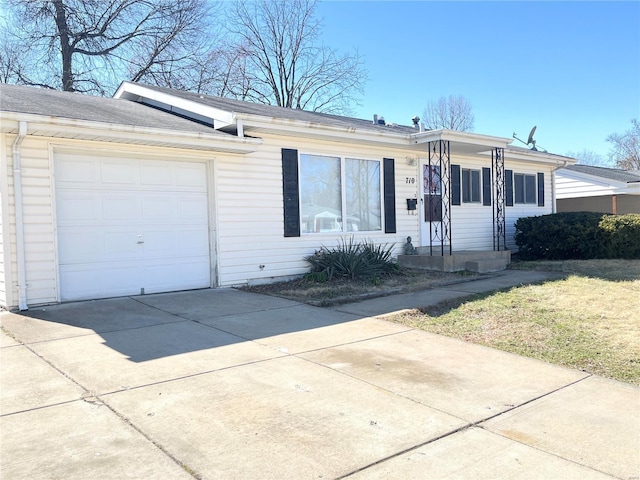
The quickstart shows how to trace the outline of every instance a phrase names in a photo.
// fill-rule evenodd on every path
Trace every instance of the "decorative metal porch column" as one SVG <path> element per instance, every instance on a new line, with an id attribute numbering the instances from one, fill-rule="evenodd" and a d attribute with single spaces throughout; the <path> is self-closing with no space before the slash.
<path id="1" fill-rule="evenodd" d="M 504 156 L 504 148 L 494 148 L 492 151 L 492 174 L 494 181 L 493 221 L 493 251 L 506 250 L 506 222 L 505 199 L 505 179 Z"/>
<path id="2" fill-rule="evenodd" d="M 448 255 L 452 254 L 451 235 L 451 184 L 450 161 L 450 142 L 442 140 L 428 142 L 429 153 L 428 164 L 430 181 L 428 187 L 425 180 L 425 201 L 430 217 L 429 227 L 430 231 L 430 255 L 434 254 L 434 246 L 439 247 L 439 255 L 445 256 L 445 249 L 448 249 Z"/>

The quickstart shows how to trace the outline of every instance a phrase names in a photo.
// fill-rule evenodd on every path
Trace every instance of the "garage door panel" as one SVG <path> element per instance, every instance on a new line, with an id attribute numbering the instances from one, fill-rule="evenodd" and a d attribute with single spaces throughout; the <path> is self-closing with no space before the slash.
<path id="1" fill-rule="evenodd" d="M 208 257 L 201 257 L 188 262 L 179 262 L 167 264 L 147 265 L 144 270 L 144 274 L 149 280 L 146 282 L 145 293 L 156 293 L 183 289 L 198 288 L 202 288 L 203 282 L 208 282 L 210 274 L 208 267 L 205 266 L 205 261 L 208 261 Z M 177 279 L 187 279 L 180 281 Z"/>
<path id="2" fill-rule="evenodd" d="M 179 248 L 187 252 L 192 252 L 196 255 L 201 254 L 204 252 L 208 252 L 209 246 L 208 229 L 192 229 L 177 232 Z"/>
<path id="3" fill-rule="evenodd" d="M 101 264 L 89 264 L 64 266 L 60 266 L 60 291 L 62 300 L 80 300 L 100 298 L 111 296 L 120 296 L 140 293 L 141 272 L 137 265 L 111 265 L 109 270 L 100 270 Z"/>
<path id="4" fill-rule="evenodd" d="M 145 161 L 141 163 L 140 180 L 141 185 L 152 186 L 160 186 L 167 187 L 172 186 L 174 182 L 174 178 L 172 164 L 167 162 L 159 162 Z"/>
<path id="5" fill-rule="evenodd" d="M 206 217 L 208 210 L 207 201 L 200 196 L 193 195 L 189 196 L 184 195 L 176 200 L 177 203 L 176 208 L 178 218 L 191 221 L 194 219 Z"/>
<path id="6" fill-rule="evenodd" d="M 96 184 L 98 177 L 98 162 L 94 159 L 85 157 L 79 158 L 76 156 L 60 155 L 56 155 L 56 171 L 55 169 L 56 184 L 61 185 L 68 184 L 68 186 L 73 186 L 79 184 Z"/>
<path id="7" fill-rule="evenodd" d="M 111 186 L 130 186 L 136 184 L 138 175 L 136 165 L 132 164 L 129 160 L 123 159 L 106 159 L 101 162 L 101 183 Z"/>
<path id="8" fill-rule="evenodd" d="M 158 223 L 157 220 L 161 219 L 169 221 L 173 224 L 178 225 L 182 224 L 191 225 L 195 223 L 206 224 L 206 219 L 208 215 L 208 206 L 205 194 L 188 194 L 182 193 L 178 195 L 171 195 L 155 196 L 147 194 L 141 196 L 142 207 L 142 221 L 148 223 Z"/>
<path id="9" fill-rule="evenodd" d="M 121 222 L 126 224 L 132 221 L 136 221 L 140 216 L 140 198 L 134 193 L 126 195 L 119 194 L 115 195 L 106 193 L 101 195 L 102 211 L 102 219 L 111 223 L 115 222 L 119 223 Z"/>
<path id="10" fill-rule="evenodd" d="M 99 231 L 92 231 L 88 232 L 84 230 L 77 231 L 77 229 L 69 228 L 65 229 L 59 229 L 59 236 L 61 232 L 65 239 L 59 246 L 59 263 L 64 264 L 83 263 L 95 258 L 97 250 L 102 250 L 103 241 Z"/>
<path id="11" fill-rule="evenodd" d="M 58 193 L 56 200 L 57 220 L 59 225 L 64 225 L 78 223 L 83 224 L 90 223 L 94 223 L 100 220 L 101 203 L 101 199 L 87 192 L 66 191 Z"/>
<path id="12" fill-rule="evenodd" d="M 209 287 L 211 275 L 206 170 L 205 164 L 118 158 L 102 158 L 95 155 L 87 157 L 66 154 L 55 158 L 57 225 L 61 300 L 74 300 L 157 292 Z M 80 172 L 70 172 L 72 168 Z"/>
<path id="13" fill-rule="evenodd" d="M 176 167 L 175 177 L 177 186 L 182 187 L 187 187 L 196 188 L 199 192 L 206 191 L 206 177 L 203 172 L 200 165 L 186 164 L 178 164 Z"/>
<path id="14" fill-rule="evenodd" d="M 169 196 L 165 195 L 161 196 L 147 195 L 142 200 L 142 216 L 145 221 L 150 221 L 155 223 L 159 220 L 169 220 L 178 218 L 176 207 L 176 200 Z"/>
<path id="15" fill-rule="evenodd" d="M 141 245 L 137 244 L 139 238 L 135 231 L 125 232 L 106 227 L 97 227 L 89 231 L 81 227 L 66 227 L 58 229 L 58 236 L 65 240 L 59 244 L 59 264 L 67 265 L 88 263 L 104 263 L 106 268 L 109 262 L 121 260 L 136 260 L 140 255 Z M 101 259 L 101 262 L 96 262 L 95 259 Z"/>
<path id="16" fill-rule="evenodd" d="M 150 230 L 144 233 L 144 242 L 145 254 L 152 257 L 171 255 L 173 257 L 186 258 L 196 256 L 208 255 L 209 249 L 209 243 L 208 232 L 206 228 L 191 228 L 187 230 L 173 229 L 175 230 L 162 229 Z"/>
<path id="17" fill-rule="evenodd" d="M 101 232 L 104 246 L 103 251 L 98 253 L 95 257 L 104 259 L 102 263 L 120 260 L 132 260 L 137 259 L 140 255 L 140 250 L 143 244 L 138 244 L 138 241 L 141 241 L 141 236 L 134 231 L 127 232 L 117 231 L 112 232 L 105 229 Z"/>

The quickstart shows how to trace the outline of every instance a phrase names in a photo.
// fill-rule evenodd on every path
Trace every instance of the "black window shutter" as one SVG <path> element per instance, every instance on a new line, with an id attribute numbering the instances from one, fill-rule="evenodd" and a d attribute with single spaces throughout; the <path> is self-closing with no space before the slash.
<path id="1" fill-rule="evenodd" d="M 451 175 L 451 205 L 461 205 L 461 188 L 460 169 L 460 165 L 452 164 L 450 169 Z"/>
<path id="2" fill-rule="evenodd" d="M 513 183 L 513 170 L 505 170 L 505 196 L 506 206 L 514 206 Z"/>
<path id="3" fill-rule="evenodd" d="M 298 152 L 294 149 L 286 149 L 282 148 L 282 155 L 283 192 L 284 206 L 284 237 L 300 237 L 300 218 L 298 164 Z"/>
<path id="4" fill-rule="evenodd" d="M 394 159 L 388 158 L 384 158 L 383 162 L 384 182 L 384 201 L 385 233 L 396 233 L 396 218 L 395 195 L 395 174 Z"/>
<path id="5" fill-rule="evenodd" d="M 491 172 L 490 168 L 484 167 L 482 169 L 482 184 L 483 206 L 491 206 L 492 202 L 491 195 Z"/>
<path id="6" fill-rule="evenodd" d="M 538 202 L 538 206 L 544 206 L 544 197 L 545 193 L 544 184 L 544 173 L 540 172 L 538 173 L 537 174 L 537 186 Z"/>

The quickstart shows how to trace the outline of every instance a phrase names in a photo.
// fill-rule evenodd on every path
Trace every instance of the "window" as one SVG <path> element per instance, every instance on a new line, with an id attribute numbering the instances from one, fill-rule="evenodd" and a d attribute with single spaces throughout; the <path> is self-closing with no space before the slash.
<path id="1" fill-rule="evenodd" d="M 377 161 L 302 154 L 300 158 L 299 185 L 301 212 L 301 233 L 375 231 L 381 231 L 382 225 L 381 163 Z"/>
<path id="2" fill-rule="evenodd" d="M 450 169 L 451 175 L 451 205 L 456 206 L 462 205 L 462 203 L 479 203 L 482 201 L 483 206 L 492 206 L 492 173 L 490 168 L 483 166 L 481 170 L 475 169 L 462 169 L 460 165 L 452 164 Z"/>
<path id="3" fill-rule="evenodd" d="M 536 175 L 532 174 L 522 174 L 514 173 L 514 184 L 515 204 L 536 204 Z"/>
<path id="4" fill-rule="evenodd" d="M 515 173 L 511 170 L 505 169 L 505 202 L 506 206 L 514 206 L 514 204 L 536 204 L 536 192 L 537 194 L 537 205 L 544 208 L 545 202 L 545 181 L 544 172 L 539 172 L 535 174 L 523 174 Z"/>
<path id="5" fill-rule="evenodd" d="M 433 165 L 423 165 L 423 182 L 425 209 L 425 221 L 430 222 L 437 222 L 442 221 L 442 199 L 441 190 L 442 184 L 440 167 Z"/>
<path id="6" fill-rule="evenodd" d="M 462 169 L 462 199 L 463 203 L 480 203 L 480 170 Z"/>

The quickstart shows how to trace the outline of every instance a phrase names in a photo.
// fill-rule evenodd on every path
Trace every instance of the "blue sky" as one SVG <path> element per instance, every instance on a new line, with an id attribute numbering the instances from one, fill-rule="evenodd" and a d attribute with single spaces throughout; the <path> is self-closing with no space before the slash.
<path id="1" fill-rule="evenodd" d="M 640 117 L 640 2 L 508 2 L 346 1 L 335 0 L 321 2 L 316 14 L 323 19 L 323 42 L 342 51 L 356 48 L 364 58 L 369 77 L 362 103 L 355 111 L 356 117 L 371 118 L 375 112 L 390 122 L 410 125 L 412 115 L 421 116 L 428 101 L 452 94 L 465 96 L 472 103 L 476 133 L 509 137 L 515 132 L 525 141 L 532 126 L 537 125 L 536 139 L 539 146 L 559 155 L 587 149 L 606 156 L 610 146 L 605 140 L 610 133 L 622 133 L 630 128 L 632 118 Z"/>

